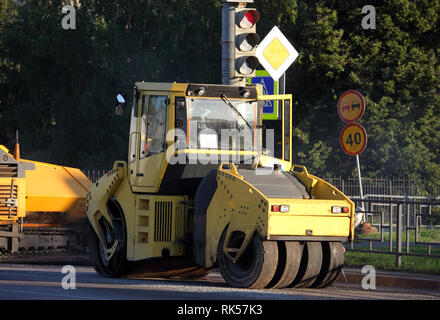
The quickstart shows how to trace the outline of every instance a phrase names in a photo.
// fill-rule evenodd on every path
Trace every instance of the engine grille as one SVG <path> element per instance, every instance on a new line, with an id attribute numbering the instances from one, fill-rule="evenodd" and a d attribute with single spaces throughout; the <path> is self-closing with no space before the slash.
<path id="1" fill-rule="evenodd" d="M 18 165 L 16 164 L 0 164 L 0 178 L 8 178 L 17 177 L 18 173 Z"/>
<path id="2" fill-rule="evenodd" d="M 10 209 L 4 202 L 11 198 L 17 198 L 17 194 L 18 190 L 17 185 L 15 184 L 12 191 L 12 197 L 11 194 L 11 185 L 0 185 L 0 216 L 10 215 L 13 216 L 17 216 L 17 208 L 16 206 L 12 206 L 10 212 Z"/>
<path id="3" fill-rule="evenodd" d="M 175 241 L 183 241 L 185 238 L 185 222 L 186 224 L 185 217 L 185 212 L 184 207 L 179 206 L 176 208 L 175 225 Z"/>
<path id="4" fill-rule="evenodd" d="M 172 211 L 173 203 L 170 201 L 155 201 L 155 217 L 154 240 L 156 242 L 171 242 L 172 236 Z"/>

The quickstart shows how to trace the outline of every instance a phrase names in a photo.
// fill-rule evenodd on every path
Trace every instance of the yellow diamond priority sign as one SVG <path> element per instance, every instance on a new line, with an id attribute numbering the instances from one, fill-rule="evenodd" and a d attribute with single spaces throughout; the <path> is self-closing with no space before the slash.
<path id="1" fill-rule="evenodd" d="M 271 77 L 276 81 L 278 80 L 296 59 L 299 55 L 297 51 L 282 33 L 276 25 L 261 42 L 256 50 L 256 56 L 259 60 L 260 64 L 266 69 Z"/>

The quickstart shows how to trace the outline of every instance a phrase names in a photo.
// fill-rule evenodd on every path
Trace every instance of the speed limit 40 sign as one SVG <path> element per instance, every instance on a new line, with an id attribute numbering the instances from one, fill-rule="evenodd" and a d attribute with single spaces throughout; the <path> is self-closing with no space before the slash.
<path id="1" fill-rule="evenodd" d="M 339 138 L 341 147 L 345 153 L 351 156 L 355 156 L 361 153 L 365 148 L 367 144 L 367 135 L 365 129 L 360 124 L 354 123 L 350 123 L 345 126 L 342 130 Z"/>

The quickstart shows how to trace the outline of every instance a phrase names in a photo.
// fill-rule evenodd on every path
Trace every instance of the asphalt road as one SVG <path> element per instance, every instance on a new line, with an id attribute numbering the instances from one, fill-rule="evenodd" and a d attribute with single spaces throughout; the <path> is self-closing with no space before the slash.
<path id="1" fill-rule="evenodd" d="M 440 292 L 378 287 L 374 290 L 363 290 L 360 285 L 337 282 L 332 287 L 321 289 L 276 289 L 254 290 L 230 288 L 222 279 L 219 273 L 215 270 L 206 277 L 198 281 L 183 281 L 159 279 L 135 279 L 105 278 L 98 276 L 92 267 L 75 267 L 75 273 L 62 273 L 62 266 L 41 266 L 0 264 L 0 300 L 183 300 L 227 300 L 231 301 L 242 300 L 342 300 L 346 299 L 379 300 L 440 300 Z M 73 282 L 69 280 L 75 280 L 75 288 L 63 289 L 63 278 L 65 286 L 72 287 Z"/>

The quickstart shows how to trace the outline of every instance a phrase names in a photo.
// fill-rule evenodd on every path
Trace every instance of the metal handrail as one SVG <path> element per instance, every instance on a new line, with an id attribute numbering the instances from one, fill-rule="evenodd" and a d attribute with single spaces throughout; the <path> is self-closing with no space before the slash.
<path id="1" fill-rule="evenodd" d="M 388 195 L 380 197 L 395 198 L 393 199 L 369 199 L 372 195 L 368 195 L 367 199 L 359 199 L 352 197 L 352 200 L 358 204 L 362 202 L 366 204 L 366 210 L 364 211 L 367 217 L 371 217 L 371 221 L 374 222 L 374 216 L 380 215 L 380 223 L 371 224 L 379 227 L 380 239 L 374 239 L 364 238 L 357 236 L 355 238 L 356 243 L 361 244 L 368 241 L 368 249 L 354 248 L 355 243 L 353 241 L 347 251 L 393 254 L 396 258 L 396 266 L 400 268 L 402 263 L 401 256 L 411 256 L 435 258 L 440 258 L 440 254 L 432 254 L 432 248 L 440 246 L 440 242 L 434 241 L 420 241 L 419 234 L 422 217 L 432 216 L 431 211 L 433 206 L 440 206 L 440 199 L 432 197 L 406 197 L 407 199 L 397 196 L 389 197 Z M 385 243 L 384 233 L 388 228 L 389 237 L 387 250 L 379 250 L 373 249 L 373 243 Z M 410 246 L 426 246 L 426 253 L 416 253 L 410 252 Z M 413 242 L 410 241 L 410 231 L 415 231 L 415 238 Z M 405 250 L 403 250 L 403 237 L 404 231 L 406 235 L 405 244 Z M 427 208 L 429 213 L 422 213 L 421 208 Z M 395 229 L 396 235 L 396 239 L 393 241 L 393 229 Z M 385 217 L 389 217 L 386 225 Z M 381 210 L 374 209 L 381 206 Z M 395 215 L 395 224 L 393 220 Z M 393 245 L 396 246 L 394 251 Z M 373 195 L 375 197 L 379 195 Z"/>

